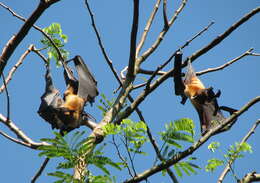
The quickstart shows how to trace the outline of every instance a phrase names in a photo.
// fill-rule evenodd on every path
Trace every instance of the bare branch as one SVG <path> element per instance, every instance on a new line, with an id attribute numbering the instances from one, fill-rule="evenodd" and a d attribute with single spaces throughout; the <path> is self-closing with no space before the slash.
<path id="1" fill-rule="evenodd" d="M 31 183 L 35 183 L 36 181 L 42 173 L 45 168 L 47 165 L 50 159 L 49 158 L 45 158 L 45 159 L 40 168 L 36 173 L 34 177 L 32 178 Z"/>
<path id="2" fill-rule="evenodd" d="M 220 183 L 222 183 L 225 177 L 230 170 L 232 164 L 234 163 L 235 159 L 230 159 L 227 164 L 223 171 L 219 177 L 217 182 Z M 255 133 L 255 130 L 260 123 L 260 119 L 258 119 L 253 126 L 249 131 L 243 138 L 240 143 L 240 145 L 247 141 L 250 136 Z"/>
<path id="3" fill-rule="evenodd" d="M 167 14 L 167 0 L 163 0 L 163 13 L 164 25 L 165 29 L 168 29 L 169 28 Z"/>
<path id="4" fill-rule="evenodd" d="M 10 117 L 10 100 L 9 93 L 7 88 L 7 84 L 3 73 L 2 72 L 2 77 L 4 85 L 6 95 L 7 103 L 7 117 L 6 121 L 9 121 Z"/>
<path id="5" fill-rule="evenodd" d="M 155 16 L 158 10 L 160 2 L 161 2 L 161 0 L 157 0 L 156 4 L 155 4 L 152 12 L 147 22 L 144 30 L 139 43 L 137 46 L 136 51 L 136 57 L 138 57 L 140 51 L 144 44 L 148 33 L 153 22 Z"/>
<path id="6" fill-rule="evenodd" d="M 94 16 L 91 10 L 89 5 L 88 0 L 85 0 L 85 4 L 86 6 L 91 19 L 91 24 L 93 28 L 97 38 L 98 42 L 98 44 L 106 61 L 115 77 L 119 83 L 121 87 L 122 83 L 120 77 L 118 75 L 116 70 L 113 66 L 113 64 L 111 60 L 108 56 L 108 55 L 105 50 L 104 46 L 102 42 L 101 37 L 96 26 Z"/>
<path id="7" fill-rule="evenodd" d="M 23 62 L 25 58 L 31 51 L 33 45 L 30 45 L 28 49 L 22 54 L 18 61 L 11 69 L 8 74 L 8 76 L 7 76 L 5 81 L 6 85 L 11 81 L 13 75 L 18 68 Z M 5 85 L 3 84 L 0 89 L 0 93 L 3 92 L 4 88 L 5 90 Z"/>
<path id="8" fill-rule="evenodd" d="M 196 72 L 196 75 L 199 75 L 197 76 L 201 75 L 211 72 L 213 72 L 221 70 L 227 67 L 241 59 L 246 56 L 251 55 L 251 50 L 252 52 L 253 48 L 251 48 L 245 52 L 241 55 L 237 57 L 218 67 L 214 68 L 209 68 L 205 70 L 198 72 Z"/>
<path id="9" fill-rule="evenodd" d="M 225 32 L 218 36 L 207 45 L 201 49 L 194 53 L 189 57 L 186 59 L 184 64 L 182 65 L 186 66 L 189 59 L 191 60 L 191 62 L 198 58 L 200 56 L 206 53 L 217 45 L 221 42 L 235 30 L 240 26 L 247 21 L 252 17 L 258 13 L 260 12 L 260 6 L 254 9 L 250 12 L 245 15 L 239 20 L 229 27 Z"/>
<path id="10" fill-rule="evenodd" d="M 0 133 L 1 135 L 9 140 L 11 140 L 11 141 L 16 143 L 30 148 L 30 145 L 29 144 L 22 141 L 14 138 L 10 136 L 4 132 L 0 131 Z"/>
<path id="11" fill-rule="evenodd" d="M 255 173 L 257 172 L 251 172 L 253 173 L 249 173 L 245 175 L 245 177 L 238 183 L 244 183 L 259 182 L 260 180 L 260 174 Z"/>
<path id="12" fill-rule="evenodd" d="M 21 145 L 25 145 L 25 146 L 30 148 L 32 149 L 36 149 L 41 146 L 44 146 L 49 145 L 48 143 L 44 142 L 39 143 L 35 142 L 31 139 L 20 129 L 10 120 L 7 121 L 7 118 L 5 117 L 1 114 L 0 115 L 0 122 L 1 122 L 5 125 L 12 131 L 16 134 L 18 138 L 22 140 L 23 143 L 15 142 L 21 144 Z"/>
<path id="13" fill-rule="evenodd" d="M 152 175 L 161 171 L 164 169 L 169 167 L 173 165 L 184 158 L 190 155 L 205 143 L 208 139 L 226 126 L 233 122 L 236 119 L 251 107 L 258 102 L 260 102 L 260 96 L 257 96 L 257 97 L 253 99 L 245 105 L 243 107 L 228 118 L 225 119 L 221 124 L 210 130 L 196 142 L 190 147 L 184 151 L 176 154 L 170 159 L 145 171 L 144 172 L 139 174 L 135 177 L 131 179 L 125 181 L 125 183 L 134 183 L 139 182 L 146 179 Z"/>
<path id="14" fill-rule="evenodd" d="M 41 0 L 38 5 L 38 6 L 35 10 L 23 25 L 17 34 L 10 39 L 7 43 L 3 50 L 2 54 L 0 57 L 0 74 L 2 73 L 9 59 L 13 53 L 16 48 L 24 38 L 27 34 L 33 25 L 38 19 L 46 9 L 54 3 L 58 2 L 60 0 L 48 0 L 50 1 L 44 0 L 46 1 Z"/>
<path id="15" fill-rule="evenodd" d="M 260 54 L 258 53 L 250 53 L 250 55 L 255 56 L 260 56 Z"/>
<path id="16" fill-rule="evenodd" d="M 137 63 L 139 65 L 146 60 L 146 58 L 150 56 L 156 49 L 160 44 L 166 34 L 171 26 L 172 26 L 175 21 L 180 13 L 181 13 L 186 4 L 187 0 L 182 0 L 182 2 L 179 8 L 177 9 L 172 17 L 168 23 L 168 28 L 166 27 L 165 26 L 158 36 L 156 40 L 150 48 L 145 51 L 139 58 L 138 56 Z"/>

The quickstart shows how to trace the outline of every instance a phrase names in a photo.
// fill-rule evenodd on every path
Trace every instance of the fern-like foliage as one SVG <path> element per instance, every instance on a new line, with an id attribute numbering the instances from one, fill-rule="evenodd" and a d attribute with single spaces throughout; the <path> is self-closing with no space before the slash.
<path id="1" fill-rule="evenodd" d="M 195 133 L 194 128 L 194 124 L 192 120 L 187 118 L 182 118 L 182 119 L 171 122 L 170 123 L 165 125 L 166 130 L 160 133 L 162 140 L 166 142 L 168 144 L 180 149 L 182 148 L 182 145 L 177 141 L 183 141 L 193 143 L 194 141 L 194 135 Z"/>
<path id="2" fill-rule="evenodd" d="M 85 160 L 85 164 L 91 165 L 98 168 L 103 171 L 105 175 L 100 175 L 96 176 L 92 175 L 90 171 L 86 171 L 86 177 L 82 180 L 74 180 L 72 175 L 64 172 L 66 170 L 74 168 L 79 161 L 78 157 L 79 157 L 86 152 L 90 151 L 92 139 L 88 138 L 87 140 L 83 138 L 84 132 L 76 132 L 70 137 L 66 135 L 64 137 L 58 133 L 54 131 L 55 139 L 45 138 L 41 140 L 48 142 L 52 145 L 47 146 L 43 146 L 38 149 L 42 151 L 39 154 L 39 156 L 46 156 L 49 158 L 55 158 L 62 157 L 64 160 L 58 164 L 56 168 L 58 171 L 53 172 L 48 174 L 48 175 L 56 177 L 60 180 L 55 181 L 57 183 L 66 182 L 66 183 L 86 181 L 93 183 L 106 182 L 112 182 L 112 179 L 109 177 L 110 173 L 108 168 L 107 170 L 107 166 L 113 167 L 121 171 L 121 164 L 114 162 L 103 154 L 103 150 L 105 146 L 104 144 L 88 155 Z"/>

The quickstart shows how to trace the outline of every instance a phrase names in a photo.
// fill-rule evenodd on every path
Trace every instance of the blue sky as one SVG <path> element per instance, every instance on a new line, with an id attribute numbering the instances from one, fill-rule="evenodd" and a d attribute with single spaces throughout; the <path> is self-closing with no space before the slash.
<path id="1" fill-rule="evenodd" d="M 206 45 L 218 35 L 222 33 L 245 14 L 260 5 L 258 0 L 244 1 L 226 0 L 212 1 L 203 0 L 199 1 L 189 1 L 184 9 L 156 52 L 144 63 L 143 68 L 148 69 L 153 69 L 168 58 L 175 50 L 212 21 L 216 21 L 214 25 L 205 33 L 183 50 L 184 57 L 188 56 Z M 109 98 L 115 98 L 113 91 L 118 85 L 100 51 L 83 1 L 73 1 L 63 0 L 49 8 L 36 23 L 43 28 L 54 22 L 60 22 L 64 33 L 70 38 L 65 48 L 70 51 L 70 56 L 81 55 L 91 69 L 98 83 L 99 92 L 104 94 Z M 18 69 L 8 87 L 11 99 L 11 119 L 30 137 L 36 141 L 42 138 L 53 137 L 51 127 L 38 116 L 37 111 L 44 88 L 44 67 L 40 59 L 32 53 L 26 58 L 22 66 Z M 115 67 L 119 72 L 128 64 L 129 50 L 129 39 L 132 16 L 132 1 L 106 0 L 89 2 L 95 15 L 96 23 L 109 56 L 112 60 Z M 250 100 L 259 95 L 260 88 L 259 79 L 260 57 L 247 56 L 231 66 L 223 70 L 201 76 L 201 80 L 207 87 L 211 86 L 222 91 L 222 95 L 219 99 L 219 104 L 239 109 Z M 195 111 L 188 101 L 184 106 L 180 104 L 180 98 L 174 95 L 172 78 L 165 82 L 142 103 L 140 107 L 155 137 L 159 141 L 158 133 L 164 129 L 165 123 L 181 118 L 186 117 L 193 119 L 196 125 L 196 140 L 200 135 L 199 119 Z M 253 46 L 255 53 L 260 53 L 260 14 L 258 14 L 237 29 L 226 39 L 212 50 L 197 59 L 193 64 L 194 68 L 198 71 L 213 67 L 219 66 L 243 53 Z M 1 181 L 6 182 L 28 182 L 38 169 L 43 159 L 37 156 L 38 152 L 13 143 L 0 136 L 1 158 Z M 237 122 L 230 131 L 213 137 L 192 155 L 197 157 L 196 163 L 203 168 L 209 158 L 220 157 L 220 153 L 211 154 L 206 146 L 213 141 L 219 141 L 224 152 L 230 145 L 241 140 L 254 123 L 259 118 L 260 104 L 256 104 L 240 117 Z M 235 170 L 240 178 L 250 171 L 260 171 L 259 157 L 260 149 L 259 142 L 260 128 L 247 142 L 253 146 L 253 153 L 236 162 Z M 1 50 L 11 36 L 17 33 L 23 22 L 13 17 L 4 9 L 0 7 L 0 19 L 2 23 L 0 34 L 0 44 Z M 16 50 L 10 59 L 8 65 L 5 69 L 5 75 L 24 52 L 30 44 L 34 44 L 40 49 L 39 41 L 43 36 L 32 28 L 28 35 Z M 38 1 L 29 0 L 25 1 L 1 0 L 7 5 L 24 17 L 28 17 L 37 5 Z M 198 174 L 179 178 L 179 182 L 215 182 L 222 171 L 223 167 L 212 174 L 198 169 Z M 155 1 L 147 0 L 140 3 L 140 22 L 138 38 L 139 39 Z M 148 143 L 146 149 L 148 156 L 136 158 L 137 172 L 141 173 L 153 164 L 154 151 Z M 163 25 L 161 7 L 148 38 L 141 53 L 151 46 Z M 56 69 L 53 63 L 52 69 L 56 87 L 64 91 L 64 85 L 62 69 Z M 39 183 L 55 181 L 52 177 L 48 177 L 45 173 L 53 171 L 57 162 L 53 161 L 48 166 L 38 181 Z M 100 97 L 98 97 L 93 107 L 87 106 L 86 110 L 90 113 L 99 121 L 102 117 L 101 112 L 97 107 Z M 164 177 L 159 173 L 149 178 L 150 182 L 170 182 L 168 176 Z M 170 1 L 168 9 L 169 17 L 179 5 L 181 1 Z M 6 102 L 5 97 L 2 93 L 0 100 L 0 113 L 6 114 Z M 119 182 L 128 177 L 127 172 L 122 173 L 115 171 Z M 109 155 L 114 154 L 113 148 L 108 147 L 105 151 Z M 5 126 L 0 125 L 0 129 L 14 136 Z M 236 182 L 232 177 L 228 176 L 225 182 Z M 142 82 L 143 74 L 136 78 L 137 83 Z M 132 96 L 137 96 L 141 90 L 137 90 Z M 132 119 L 138 121 L 137 116 L 133 115 Z M 166 69 L 170 69 L 171 65 Z"/>

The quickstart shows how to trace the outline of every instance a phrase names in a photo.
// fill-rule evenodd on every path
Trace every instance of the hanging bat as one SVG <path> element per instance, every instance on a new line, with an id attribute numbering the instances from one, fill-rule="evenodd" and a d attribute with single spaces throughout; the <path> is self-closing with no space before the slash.
<path id="1" fill-rule="evenodd" d="M 191 65 L 190 61 L 188 61 L 187 70 L 185 77 L 183 82 L 181 70 L 182 68 L 182 54 L 180 51 L 175 54 L 174 68 L 175 68 L 174 76 L 175 94 L 180 95 L 182 98 L 181 104 L 185 104 L 188 97 L 195 108 L 199 116 L 201 128 L 201 134 L 203 135 L 209 131 L 212 128 L 222 122 L 225 118 L 221 111 L 221 110 L 225 110 L 232 114 L 237 110 L 224 106 L 219 107 L 217 99 L 221 94 L 220 90 L 215 94 L 212 87 L 206 88 L 197 76 Z M 226 127 L 228 128 L 224 128 L 220 131 L 227 131 L 231 126 Z"/>
<path id="2" fill-rule="evenodd" d="M 82 125 L 87 121 L 90 116 L 83 110 L 87 102 L 93 103 L 95 98 L 98 94 L 97 83 L 93 76 L 80 56 L 77 56 L 72 59 L 74 63 L 76 70 L 78 74 L 78 79 L 75 78 L 73 74 L 71 69 L 67 65 L 70 60 L 62 63 L 64 68 L 64 76 L 67 87 L 66 91 L 64 92 L 64 96 L 62 99 L 60 92 L 55 88 L 51 77 L 49 65 L 46 65 L 46 76 L 45 74 L 46 85 L 45 92 L 41 98 L 41 103 L 38 112 L 41 117 L 53 126 L 51 127 L 54 128 L 60 129 L 61 133 L 65 132 L 64 131 L 68 132 Z"/>

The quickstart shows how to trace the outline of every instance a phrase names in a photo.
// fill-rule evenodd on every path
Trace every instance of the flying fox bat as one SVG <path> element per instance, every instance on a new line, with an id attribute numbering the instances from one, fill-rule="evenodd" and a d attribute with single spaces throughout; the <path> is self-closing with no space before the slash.
<path id="1" fill-rule="evenodd" d="M 225 119 L 224 116 L 220 109 L 228 111 L 231 114 L 235 112 L 236 110 L 225 106 L 219 107 L 217 99 L 221 94 L 220 90 L 215 94 L 212 87 L 206 88 L 197 76 L 191 65 L 190 61 L 188 61 L 187 70 L 185 77 L 183 82 L 181 70 L 182 68 L 182 54 L 180 51 L 175 54 L 174 68 L 175 68 L 174 76 L 175 94 L 180 95 L 182 98 L 181 104 L 185 104 L 188 97 L 195 108 L 199 116 L 201 127 L 201 132 L 203 136 L 209 130 Z M 221 130 L 226 132 L 227 127 Z M 228 130 L 231 127 L 229 126 Z"/>
<path id="2" fill-rule="evenodd" d="M 41 103 L 39 108 L 38 113 L 42 118 L 52 125 L 52 128 L 60 129 L 62 135 L 64 131 L 68 132 L 78 127 L 83 124 L 89 119 L 89 115 L 83 111 L 84 107 L 87 102 L 93 103 L 95 98 L 98 94 L 97 85 L 96 81 L 81 57 L 76 55 L 72 60 L 73 60 L 76 70 L 78 74 L 78 79 L 75 78 L 69 66 L 67 65 L 70 60 L 62 63 L 64 68 L 64 76 L 67 87 L 66 91 L 64 93 L 64 97 L 62 98 L 60 93 L 54 86 L 51 76 L 50 71 L 49 64 L 46 65 L 46 73 L 45 77 L 46 85 L 45 92 L 41 98 Z"/>

